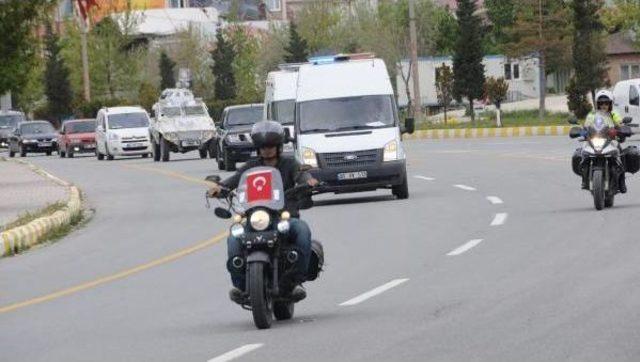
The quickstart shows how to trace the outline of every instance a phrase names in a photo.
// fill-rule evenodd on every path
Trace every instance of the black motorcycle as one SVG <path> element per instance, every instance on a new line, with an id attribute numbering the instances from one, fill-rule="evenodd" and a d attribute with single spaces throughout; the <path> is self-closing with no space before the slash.
<path id="1" fill-rule="evenodd" d="M 311 204 L 310 196 L 315 192 L 313 186 L 301 185 L 284 192 L 283 182 L 279 171 L 271 167 L 257 167 L 246 171 L 241 177 L 237 191 L 223 188 L 218 198 L 223 206 L 215 209 L 216 216 L 225 219 L 234 219 L 230 229 L 230 234 L 241 240 L 243 247 L 243 255 L 234 258 L 231 262 L 232 267 L 243 270 L 246 274 L 245 299 L 241 304 L 244 309 L 252 311 L 254 323 L 258 329 L 270 328 L 274 315 L 277 320 L 287 320 L 293 317 L 296 300 L 292 299 L 289 293 L 294 284 L 292 278 L 300 254 L 290 244 L 288 238 L 290 215 L 285 209 L 285 199 L 292 197 L 302 201 L 302 208 L 308 208 Z M 312 240 L 312 252 L 306 277 L 306 281 L 315 280 L 322 269 L 324 258 L 321 243 Z M 219 176 L 208 176 L 206 180 L 220 184 Z"/>
<path id="2" fill-rule="evenodd" d="M 572 160 L 572 166 L 574 173 L 581 176 L 587 171 L 589 180 L 589 189 L 593 196 L 595 209 L 600 210 L 606 207 L 613 207 L 615 196 L 619 191 L 619 180 L 624 171 L 634 173 L 638 171 L 639 161 L 638 152 L 634 145 L 623 150 L 621 144 L 629 137 L 633 135 L 633 131 L 627 124 L 631 123 L 631 118 L 627 117 L 622 121 L 624 125 L 617 129 L 609 127 L 601 115 L 596 114 L 594 124 L 588 127 L 573 127 L 570 131 L 570 138 L 581 138 L 579 142 L 583 142 L 583 146 L 577 150 Z M 576 124 L 578 119 L 571 119 L 569 123 Z"/>

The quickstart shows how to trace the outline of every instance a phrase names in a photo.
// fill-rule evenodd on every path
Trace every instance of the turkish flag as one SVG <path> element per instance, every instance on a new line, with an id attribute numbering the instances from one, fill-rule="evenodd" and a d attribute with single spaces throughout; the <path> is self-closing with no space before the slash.
<path id="1" fill-rule="evenodd" d="M 272 198 L 272 171 L 260 171 L 248 175 L 246 180 L 247 186 L 247 199 L 249 203 L 260 201 L 270 201 Z"/>

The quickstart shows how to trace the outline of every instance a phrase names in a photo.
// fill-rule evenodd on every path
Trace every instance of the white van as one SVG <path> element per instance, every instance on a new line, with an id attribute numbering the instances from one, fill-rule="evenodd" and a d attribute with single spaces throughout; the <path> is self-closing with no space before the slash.
<path id="1" fill-rule="evenodd" d="M 621 117 L 630 117 L 633 119 L 632 124 L 640 124 L 640 79 L 632 79 L 619 82 L 615 85 L 613 93 L 614 95 L 614 110 L 618 112 Z"/>
<path id="2" fill-rule="evenodd" d="M 301 66 L 298 73 L 298 84 L 296 100 L 295 121 L 296 135 L 295 139 L 296 155 L 303 163 L 312 167 L 311 172 L 313 176 L 327 184 L 325 190 L 337 193 L 368 191 L 384 188 L 391 189 L 393 194 L 402 200 L 409 197 L 405 155 L 400 133 L 412 133 L 414 128 L 413 119 L 407 119 L 405 128 L 401 126 L 393 90 L 385 63 L 371 55 L 365 56 L 338 55 L 338 56 L 310 59 L 310 63 Z"/>
<path id="3" fill-rule="evenodd" d="M 141 156 L 144 158 L 148 157 L 152 150 L 149 138 L 149 117 L 146 111 L 140 107 L 109 107 L 100 109 L 96 118 L 96 155 L 98 160 L 102 160 L 106 157 L 109 160 L 113 160 L 115 156 Z"/>
<path id="4" fill-rule="evenodd" d="M 294 111 L 296 96 L 297 81 L 298 75 L 297 70 L 300 65 L 280 65 L 281 70 L 268 73 L 266 84 L 264 103 L 264 120 L 271 120 L 281 123 L 284 127 L 288 128 L 291 135 L 295 135 L 294 126 Z M 284 153 L 294 153 L 293 144 L 289 142 L 284 145 Z"/>

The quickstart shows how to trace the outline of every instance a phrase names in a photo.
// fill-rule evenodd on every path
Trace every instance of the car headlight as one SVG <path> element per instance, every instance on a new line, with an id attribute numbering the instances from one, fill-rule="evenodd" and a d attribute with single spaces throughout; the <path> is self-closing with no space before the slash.
<path id="1" fill-rule="evenodd" d="M 109 133 L 108 135 L 108 139 L 111 140 L 118 140 L 119 138 L 119 136 L 117 134 L 113 133 Z"/>
<path id="2" fill-rule="evenodd" d="M 230 228 L 231 235 L 234 237 L 238 238 L 244 235 L 245 231 L 244 227 L 242 224 L 238 223 L 234 223 Z"/>
<path id="3" fill-rule="evenodd" d="M 250 223 L 253 229 L 257 231 L 262 231 L 266 229 L 269 225 L 271 220 L 269 213 L 263 210 L 258 210 L 253 212 L 250 218 Z"/>
<path id="4" fill-rule="evenodd" d="M 168 132 L 164 134 L 164 137 L 169 140 L 174 140 L 178 139 L 179 136 L 177 132 Z"/>
<path id="5" fill-rule="evenodd" d="M 239 143 L 241 142 L 240 135 L 238 134 L 228 134 L 226 137 L 226 141 L 229 143 Z"/>
<path id="6" fill-rule="evenodd" d="M 593 146 L 596 151 L 601 151 L 603 148 L 606 142 L 607 141 L 603 138 L 599 137 L 595 137 L 591 139 L 591 142 Z"/>
<path id="7" fill-rule="evenodd" d="M 398 159 L 398 144 L 396 140 L 393 140 L 385 145 L 384 148 L 383 160 L 384 162 L 389 161 L 393 161 Z"/>
<path id="8" fill-rule="evenodd" d="M 315 151 L 309 148 L 303 148 L 302 153 L 302 161 L 303 163 L 312 167 L 318 167 L 318 163 Z"/>
<path id="9" fill-rule="evenodd" d="M 214 137 L 215 132 L 210 130 L 205 130 L 204 132 L 203 130 L 201 137 L 204 139 L 209 139 Z"/>

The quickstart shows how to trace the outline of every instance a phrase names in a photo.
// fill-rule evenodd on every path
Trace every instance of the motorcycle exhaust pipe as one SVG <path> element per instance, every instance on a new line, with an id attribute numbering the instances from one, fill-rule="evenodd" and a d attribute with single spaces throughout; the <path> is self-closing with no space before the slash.
<path id="1" fill-rule="evenodd" d="M 243 258 L 237 256 L 232 259 L 232 264 L 235 268 L 239 269 L 243 267 L 244 266 L 244 262 Z"/>
<path id="2" fill-rule="evenodd" d="M 287 261 L 292 264 L 296 262 L 298 262 L 297 261 L 299 257 L 298 252 L 294 250 L 288 252 L 286 258 L 287 256 Z"/>

